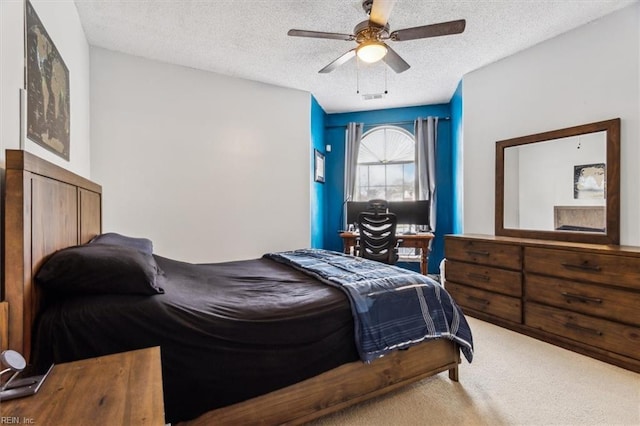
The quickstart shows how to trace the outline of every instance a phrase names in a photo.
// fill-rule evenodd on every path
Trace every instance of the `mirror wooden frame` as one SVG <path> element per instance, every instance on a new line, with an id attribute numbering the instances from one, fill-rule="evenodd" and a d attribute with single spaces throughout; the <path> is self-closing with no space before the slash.
<path id="1" fill-rule="evenodd" d="M 619 224 L 620 214 L 620 118 L 609 120 L 535 134 L 496 142 L 496 161 L 495 198 L 495 235 L 502 236 L 537 239 L 558 240 L 570 242 L 618 245 L 620 240 L 620 228 Z M 606 229 L 605 233 L 591 232 L 559 231 L 530 230 L 504 227 L 504 149 L 511 147 L 556 139 L 597 132 L 606 131 Z"/>

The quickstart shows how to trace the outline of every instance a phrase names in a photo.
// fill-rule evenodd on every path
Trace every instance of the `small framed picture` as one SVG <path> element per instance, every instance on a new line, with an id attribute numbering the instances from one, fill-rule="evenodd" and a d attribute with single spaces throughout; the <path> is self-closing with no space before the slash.
<path id="1" fill-rule="evenodd" d="M 314 171 L 315 169 L 314 176 L 316 182 L 325 183 L 325 156 L 318 150 L 314 149 Z"/>
<path id="2" fill-rule="evenodd" d="M 605 163 L 597 163 L 593 164 L 579 165 L 574 166 L 574 199 L 604 199 L 606 183 L 606 167 Z"/>

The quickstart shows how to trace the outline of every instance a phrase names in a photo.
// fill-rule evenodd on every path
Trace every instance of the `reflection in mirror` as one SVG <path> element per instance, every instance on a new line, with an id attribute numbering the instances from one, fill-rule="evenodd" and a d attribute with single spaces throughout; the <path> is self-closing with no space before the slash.
<path id="1" fill-rule="evenodd" d="M 606 224 L 605 204 L 606 134 L 604 131 L 506 148 L 504 152 L 504 227 L 509 228 L 551 231 L 555 230 L 605 232 Z"/>
<path id="2" fill-rule="evenodd" d="M 592 243 L 619 244 L 620 166 L 620 119 L 614 119 L 496 142 L 496 190 L 495 235 Z"/>

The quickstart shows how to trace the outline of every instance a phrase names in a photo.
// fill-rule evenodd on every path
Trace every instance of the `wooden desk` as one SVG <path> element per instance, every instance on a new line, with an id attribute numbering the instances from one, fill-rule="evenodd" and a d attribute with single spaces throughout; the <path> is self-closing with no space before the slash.
<path id="1" fill-rule="evenodd" d="M 19 424 L 50 425 L 89 425 L 165 425 L 161 366 L 160 359 L 160 347 L 145 349 L 55 365 L 39 391 L 34 395 L 0 403 L 0 418 L 19 419 Z"/>
<path id="2" fill-rule="evenodd" d="M 421 266 L 420 270 L 423 275 L 427 275 L 428 271 L 428 263 L 429 249 L 430 242 L 435 236 L 431 233 L 418 233 L 409 235 L 401 234 L 397 235 L 397 238 L 403 241 L 399 245 L 400 247 L 419 248 L 421 251 Z M 355 248 L 358 236 L 360 235 L 350 232 L 342 232 L 339 236 L 343 239 L 344 253 L 348 254 L 352 254 L 352 248 Z"/>

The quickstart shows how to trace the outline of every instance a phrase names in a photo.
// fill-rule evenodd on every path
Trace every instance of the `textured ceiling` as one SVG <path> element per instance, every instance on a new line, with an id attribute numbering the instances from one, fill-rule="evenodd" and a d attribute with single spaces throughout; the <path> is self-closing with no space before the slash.
<path id="1" fill-rule="evenodd" d="M 391 31 L 411 27 L 460 19 L 466 19 L 466 29 L 462 34 L 388 44 L 412 66 L 407 72 L 396 74 L 382 63 L 366 66 L 353 59 L 332 73 L 318 74 L 320 69 L 356 45 L 353 41 L 288 37 L 287 32 L 290 28 L 351 34 L 355 25 L 367 18 L 361 6 L 361 0 L 135 0 L 74 0 L 88 40 L 91 45 L 156 60 L 311 92 L 327 112 L 345 112 L 448 102 L 464 74 L 634 3 L 639 0 L 397 0 L 389 20 Z M 381 99 L 363 100 L 364 95 L 379 94 L 387 92 Z"/>

